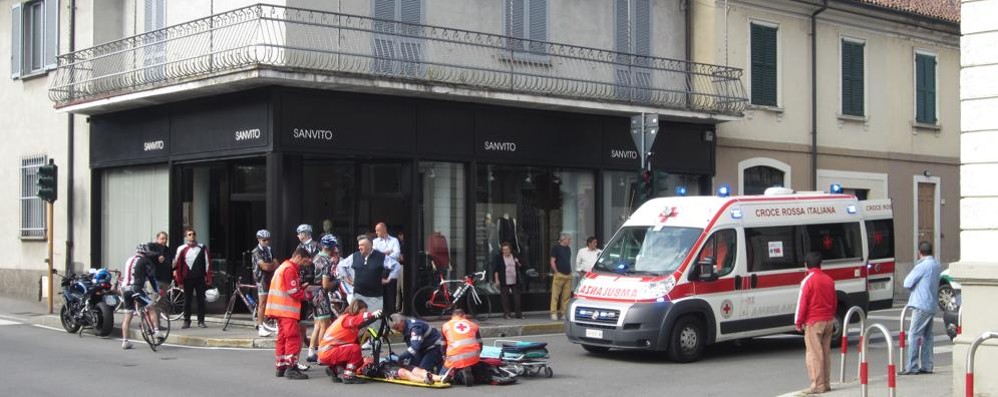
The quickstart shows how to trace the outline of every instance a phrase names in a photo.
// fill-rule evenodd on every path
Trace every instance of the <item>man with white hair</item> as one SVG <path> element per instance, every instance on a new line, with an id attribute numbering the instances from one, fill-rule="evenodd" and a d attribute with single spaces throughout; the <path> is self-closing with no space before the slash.
<path id="1" fill-rule="evenodd" d="M 374 249 L 371 238 L 365 234 L 357 236 L 358 251 L 341 262 L 337 269 L 341 276 L 345 276 L 345 280 L 353 286 L 353 300 L 360 299 L 367 303 L 368 309 L 372 311 L 382 310 L 384 302 L 383 297 L 384 286 L 397 279 L 401 269 L 399 263 L 390 257 Z M 379 329 L 380 325 L 380 321 L 370 326 L 374 329 Z"/>

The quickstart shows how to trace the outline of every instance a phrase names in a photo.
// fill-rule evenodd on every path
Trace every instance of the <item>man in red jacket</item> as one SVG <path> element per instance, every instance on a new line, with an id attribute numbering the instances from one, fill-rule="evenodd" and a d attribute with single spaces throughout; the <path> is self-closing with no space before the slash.
<path id="1" fill-rule="evenodd" d="M 798 331 L 804 330 L 806 349 L 806 363 L 810 380 L 810 393 L 823 393 L 831 390 L 830 385 L 830 346 L 837 307 L 836 293 L 834 280 L 820 269 L 822 259 L 820 253 L 812 252 L 805 256 L 805 262 L 808 272 L 801 285 L 795 317 L 795 324 Z"/>

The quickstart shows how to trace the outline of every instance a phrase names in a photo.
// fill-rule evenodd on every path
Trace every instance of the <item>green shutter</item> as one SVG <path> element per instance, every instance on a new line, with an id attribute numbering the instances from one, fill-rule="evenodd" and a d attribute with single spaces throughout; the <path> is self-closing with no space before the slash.
<path id="1" fill-rule="evenodd" d="M 751 89 L 752 103 L 756 105 L 769 106 L 778 106 L 777 101 L 777 28 L 751 24 Z"/>
<path id="2" fill-rule="evenodd" d="M 865 88 L 864 73 L 865 64 L 864 55 L 864 44 L 851 42 L 843 40 L 841 50 L 842 63 L 841 67 L 842 81 L 842 89 L 841 98 L 843 115 L 861 116 L 865 116 L 864 103 L 865 100 L 864 95 Z"/>
<path id="3" fill-rule="evenodd" d="M 937 124 L 936 111 L 936 60 L 934 56 L 921 54 L 917 54 L 915 63 L 916 69 L 916 120 L 919 123 L 932 124 Z"/>

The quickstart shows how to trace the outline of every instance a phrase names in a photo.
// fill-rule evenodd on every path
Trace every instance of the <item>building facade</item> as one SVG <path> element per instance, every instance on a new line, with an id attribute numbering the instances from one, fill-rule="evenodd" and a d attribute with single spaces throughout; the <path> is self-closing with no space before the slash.
<path id="1" fill-rule="evenodd" d="M 76 113 L 77 181 L 75 235 L 89 235 L 87 249 L 71 251 L 81 266 L 115 266 L 139 243 L 161 230 L 169 231 L 176 246 L 183 228 L 192 227 L 212 251 L 216 269 L 234 273 L 250 266 L 243 253 L 254 245 L 253 232 L 266 227 L 275 233 L 277 253 L 290 253 L 299 222 L 339 236 L 348 252 L 354 251 L 353 237 L 382 221 L 402 240 L 406 296 L 416 287 L 431 284 L 435 268 L 449 268 L 453 277 L 487 269 L 502 242 L 510 242 L 525 263 L 526 308 L 546 308 L 549 283 L 549 251 L 561 232 L 571 234 L 574 251 L 590 236 L 608 239 L 634 206 L 639 153 L 631 136 L 629 117 L 639 113 L 657 114 L 661 135 L 652 147 L 651 167 L 669 174 L 660 186 L 662 192 L 706 193 L 713 190 L 716 124 L 740 118 L 746 102 L 739 69 L 687 62 L 689 9 L 684 2 L 636 0 L 574 2 L 566 0 L 443 1 L 397 0 L 287 1 L 265 6 L 239 1 L 76 2 L 78 26 L 92 25 L 75 53 L 61 47 L 55 68 L 45 78 L 59 120 Z M 30 78 L 18 77 L 9 84 L 26 84 Z M 32 266 L 35 283 L 43 266 Z M 39 135 L 39 147 L 53 137 Z"/>
<path id="2" fill-rule="evenodd" d="M 759 194 L 770 186 L 782 186 L 800 190 L 829 190 L 833 183 L 862 199 L 892 198 L 897 267 L 895 290 L 900 297 L 906 293 L 899 283 L 912 267 L 917 241 L 932 241 L 943 264 L 959 259 L 959 133 L 961 124 L 959 99 L 960 34 L 958 5 L 947 1 L 803 1 L 703 0 L 694 2 L 694 59 L 743 68 L 750 103 L 743 119 L 719 125 L 715 185 L 728 184 L 739 194 Z"/>

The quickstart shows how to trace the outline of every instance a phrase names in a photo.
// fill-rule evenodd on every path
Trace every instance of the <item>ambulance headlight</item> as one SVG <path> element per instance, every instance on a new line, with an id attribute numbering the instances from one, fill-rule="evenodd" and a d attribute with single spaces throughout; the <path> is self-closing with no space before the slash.
<path id="1" fill-rule="evenodd" d="M 642 300 L 656 300 L 661 301 L 671 290 L 676 284 L 676 280 L 674 276 L 669 276 L 668 278 L 648 284 L 647 287 L 640 290 L 637 295 L 637 299 Z"/>

